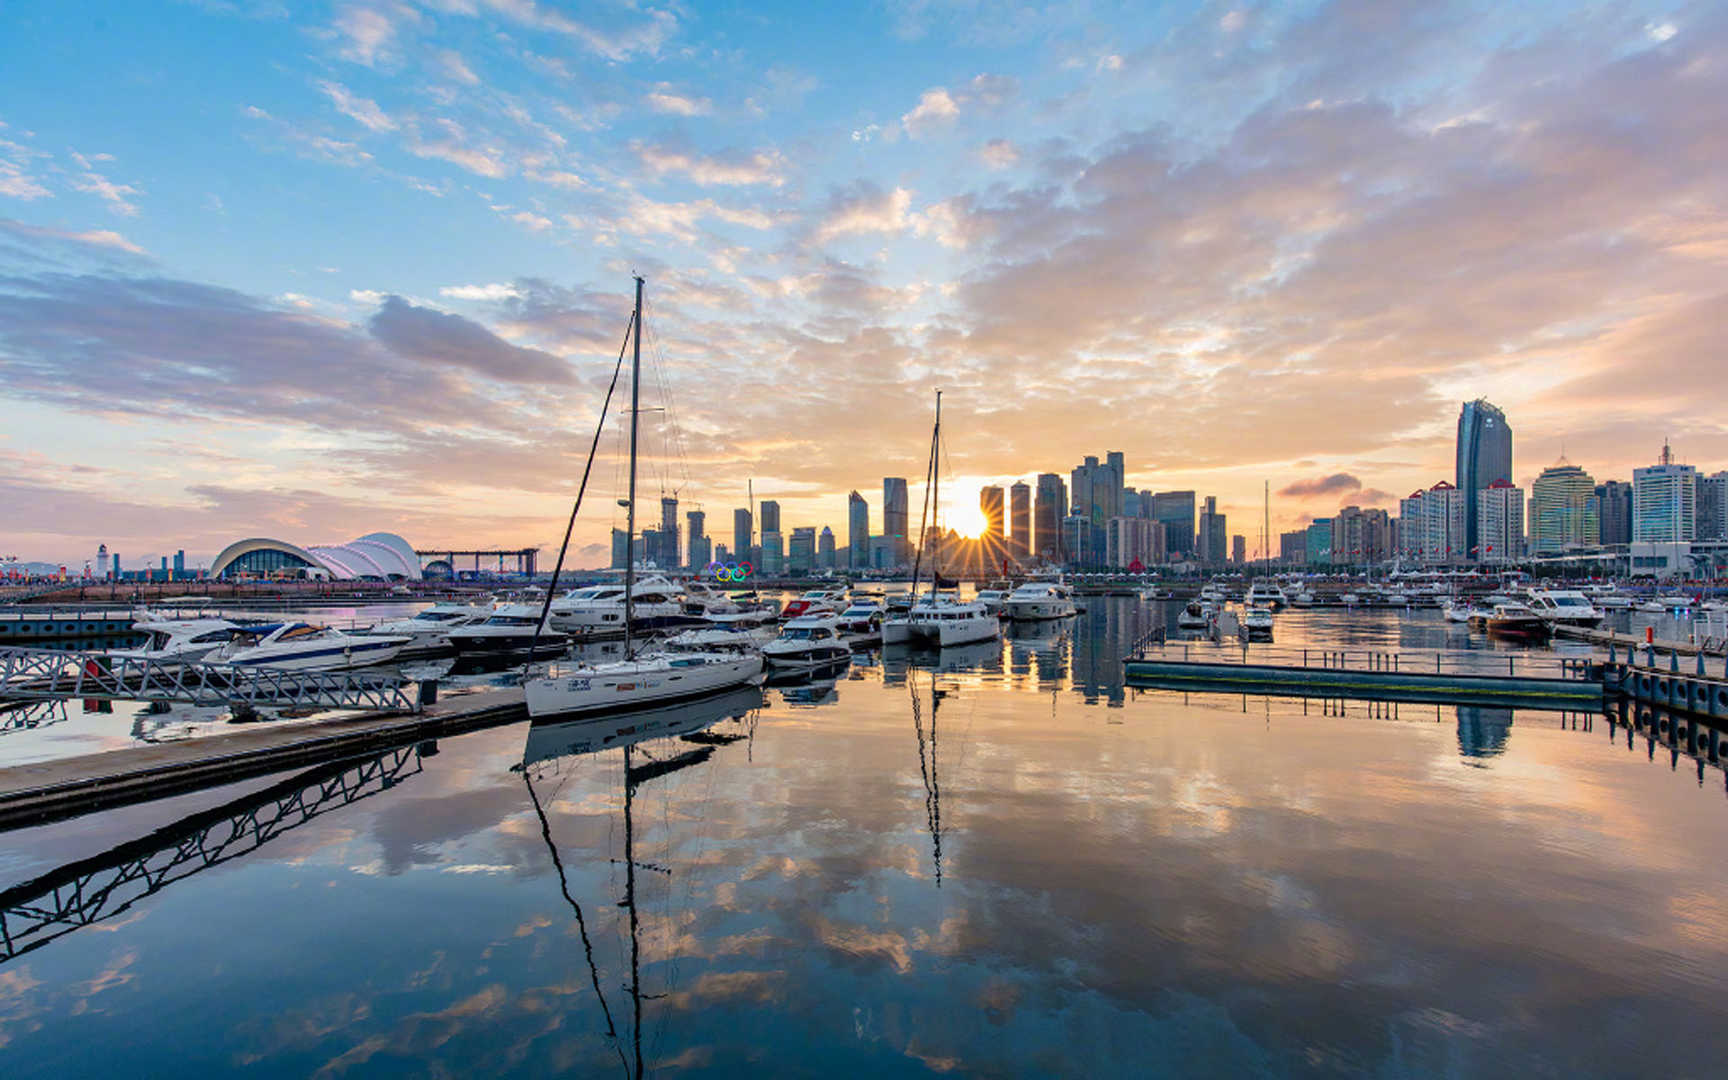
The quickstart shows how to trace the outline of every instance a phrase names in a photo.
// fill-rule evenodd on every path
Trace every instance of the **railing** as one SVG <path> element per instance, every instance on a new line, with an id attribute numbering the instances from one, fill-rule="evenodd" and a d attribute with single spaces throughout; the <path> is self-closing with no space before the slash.
<path id="1" fill-rule="evenodd" d="M 1482 651 L 1426 654 L 1342 649 L 1271 647 L 1243 643 L 1220 645 L 1203 642 L 1171 642 L 1159 644 L 1142 640 L 1131 651 L 1128 659 L 1248 666 L 1266 666 L 1351 671 L 1439 675 L 1452 674 L 1538 678 L 1588 679 L 1593 661 L 1589 658 Z"/>
<path id="2" fill-rule="evenodd" d="M 164 701 L 214 707 L 243 705 L 357 710 L 398 713 L 420 711 L 418 686 L 389 673 L 362 671 L 287 671 L 262 667 L 182 663 L 106 654 L 0 647 L 0 700 L 53 700 L 60 699 Z"/>

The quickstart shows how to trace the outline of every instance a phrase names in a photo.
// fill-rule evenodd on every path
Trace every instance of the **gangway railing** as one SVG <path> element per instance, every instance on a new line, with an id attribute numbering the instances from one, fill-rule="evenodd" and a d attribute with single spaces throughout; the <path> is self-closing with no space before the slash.
<path id="1" fill-rule="evenodd" d="M 420 746 L 397 748 L 374 758 L 321 768 L 205 812 L 94 857 L 71 863 L 0 892 L 0 964 L 29 952 L 78 929 L 117 916 L 141 900 L 184 878 L 249 853 L 280 835 L 330 811 L 391 788 L 423 770 Z"/>
<path id="2" fill-rule="evenodd" d="M 1600 679 L 1600 661 L 1593 658 L 1480 650 L 1431 654 L 1393 651 L 1279 647 L 1268 647 L 1260 644 L 1146 640 L 1137 643 L 1127 659 L 1266 667 L 1283 667 L 1345 671 L 1421 674 L 1498 675 L 1529 678 Z"/>
<path id="3" fill-rule="evenodd" d="M 338 709 L 393 713 L 418 712 L 420 707 L 419 685 L 392 673 L 361 670 L 329 671 L 288 671 L 264 667 L 174 662 L 114 654 L 0 647 L 0 700 L 54 700 L 67 699 L 177 702 L 210 707 L 235 706 Z"/>

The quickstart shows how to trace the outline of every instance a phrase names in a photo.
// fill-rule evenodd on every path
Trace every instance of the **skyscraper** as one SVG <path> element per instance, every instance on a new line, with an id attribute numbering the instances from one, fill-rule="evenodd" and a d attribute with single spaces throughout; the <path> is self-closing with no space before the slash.
<path id="1" fill-rule="evenodd" d="M 1010 525 L 1009 554 L 1015 560 L 1024 562 L 1032 551 L 1030 530 L 1031 518 L 1031 487 L 1023 481 L 1018 481 L 1010 487 Z"/>
<path id="2" fill-rule="evenodd" d="M 981 487 L 979 497 L 980 509 L 985 521 L 983 536 L 994 543 L 996 549 L 1001 549 L 1004 536 L 1004 491 L 1002 487 L 993 485 Z"/>
<path id="3" fill-rule="evenodd" d="M 1063 563 L 1063 521 L 1069 511 L 1066 487 L 1059 474 L 1045 473 L 1037 477 L 1034 515 L 1035 529 L 1033 550 L 1040 558 L 1055 563 Z"/>
<path id="4" fill-rule="evenodd" d="M 852 569 L 859 570 L 870 568 L 869 515 L 867 501 L 854 489 L 848 497 L 848 537 L 849 541 L 848 564 Z"/>
<path id="5" fill-rule="evenodd" d="M 1195 492 L 1189 491 L 1158 492 L 1153 497 L 1152 518 L 1165 524 L 1167 535 L 1167 546 L 1172 555 L 1192 555 L 1195 549 L 1196 533 Z"/>
<path id="6" fill-rule="evenodd" d="M 1596 485 L 1595 490 L 1598 505 L 1599 523 L 1599 542 L 1604 545 L 1628 545 L 1632 538 L 1631 528 L 1632 512 L 1632 486 L 1627 482 L 1608 480 Z"/>
<path id="7" fill-rule="evenodd" d="M 793 575 L 808 575 L 815 567 L 816 543 L 816 531 L 814 527 L 797 527 L 792 530 L 787 556 L 787 571 Z"/>
<path id="8" fill-rule="evenodd" d="M 908 491 L 906 479 L 897 477 L 884 477 L 883 485 L 882 533 L 892 553 L 892 565 L 903 565 L 910 561 L 910 541 L 908 529 Z"/>
<path id="9" fill-rule="evenodd" d="M 760 503 L 761 531 L 765 534 L 770 532 L 781 533 L 781 525 L 780 504 L 775 500 L 764 500 Z"/>
<path id="10" fill-rule="evenodd" d="M 1699 476 L 1696 481 L 1696 538 L 1700 540 L 1728 540 L 1728 471 L 1719 471 L 1709 476 Z"/>
<path id="11" fill-rule="evenodd" d="M 1659 464 L 1635 469 L 1633 481 L 1633 540 L 1644 542 L 1688 542 L 1696 538 L 1696 470 L 1693 466 L 1675 463 L 1670 447 L 1665 442 Z"/>
<path id="12" fill-rule="evenodd" d="M 1456 489 L 1463 493 L 1464 515 L 1462 546 L 1465 553 L 1474 551 L 1478 546 L 1477 493 L 1497 480 L 1512 481 L 1512 434 L 1503 412 L 1483 398 L 1462 404 L 1458 426 L 1456 450 Z"/>
<path id="13" fill-rule="evenodd" d="M 173 561 L 173 573 L 177 577 L 185 572 L 185 553 L 183 549 L 177 551 Z"/>
<path id="14" fill-rule="evenodd" d="M 611 533 L 611 549 L 610 568 L 618 570 L 628 569 L 630 563 L 630 554 L 629 535 L 624 529 L 612 528 Z"/>
<path id="15" fill-rule="evenodd" d="M 834 533 L 830 527 L 824 525 L 817 539 L 817 566 L 821 569 L 831 570 L 836 568 L 836 545 Z"/>
<path id="16" fill-rule="evenodd" d="M 1400 541 L 1405 555 L 1429 564 L 1440 565 L 1461 562 L 1467 558 L 1463 543 L 1466 518 L 1463 495 L 1452 483 L 1441 481 L 1425 491 L 1419 489 L 1400 502 Z M 1333 535 L 1333 562 L 1340 562 L 1338 537 Z"/>
<path id="17" fill-rule="evenodd" d="M 1580 467 L 1563 461 L 1544 470 L 1533 482 L 1527 518 L 1530 551 L 1535 554 L 1549 554 L 1585 547 L 1596 547 L 1599 542 L 1599 509 L 1595 501 L 1595 484 L 1593 478 Z"/>
<path id="18" fill-rule="evenodd" d="M 734 510 L 734 536 L 731 555 L 734 560 L 741 562 L 749 560 L 753 541 L 753 518 L 750 510 L 746 508 L 739 508 Z"/>
<path id="19" fill-rule="evenodd" d="M 1217 514 L 1215 496 L 1207 496 L 1204 500 L 1202 510 L 1199 515 L 1196 538 L 1198 547 L 1196 554 L 1203 564 L 1221 564 L 1227 559 L 1227 524 L 1225 515 Z"/>
<path id="20" fill-rule="evenodd" d="M 1247 563 L 1246 548 L 1246 537 L 1239 533 L 1231 537 L 1231 562 L 1240 565 Z"/>
<path id="21" fill-rule="evenodd" d="M 705 511 L 693 510 L 686 513 L 688 544 L 688 566 L 692 569 L 701 570 L 711 562 L 711 543 L 705 532 Z"/>

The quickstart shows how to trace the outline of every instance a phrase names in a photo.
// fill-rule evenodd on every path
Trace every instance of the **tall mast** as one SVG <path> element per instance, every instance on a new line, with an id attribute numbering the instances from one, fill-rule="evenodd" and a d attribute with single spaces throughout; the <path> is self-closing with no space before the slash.
<path id="1" fill-rule="evenodd" d="M 1272 564 L 1269 519 L 1269 480 L 1263 481 L 1264 485 L 1263 520 L 1263 533 L 1261 555 L 1263 564 L 1269 569 Z"/>
<path id="2" fill-rule="evenodd" d="M 933 429 L 931 457 L 932 487 L 932 508 L 937 523 L 935 552 L 933 552 L 932 597 L 936 596 L 939 591 L 940 571 L 940 558 L 942 543 L 940 524 L 939 484 L 940 478 L 940 413 L 942 392 L 939 388 L 936 392 L 935 421 Z"/>
<path id="3" fill-rule="evenodd" d="M 631 390 L 630 460 L 628 487 L 627 530 L 624 612 L 624 657 L 627 661 L 631 655 L 631 624 L 633 616 L 633 589 L 635 577 L 635 525 L 637 474 L 640 372 L 642 329 L 642 306 L 644 279 L 637 275 L 634 315 L 635 335 L 633 345 Z"/>

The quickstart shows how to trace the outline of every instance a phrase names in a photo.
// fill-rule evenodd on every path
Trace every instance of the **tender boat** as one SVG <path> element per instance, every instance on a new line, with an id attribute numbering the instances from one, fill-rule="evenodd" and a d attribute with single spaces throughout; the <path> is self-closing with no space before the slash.
<path id="1" fill-rule="evenodd" d="M 1604 617 L 1603 612 L 1597 609 L 1583 592 L 1571 590 L 1530 589 L 1528 605 L 1533 611 L 1551 624 L 1594 627 L 1600 624 Z"/>
<path id="2" fill-rule="evenodd" d="M 1272 641 L 1274 624 L 1273 611 L 1269 605 L 1256 605 L 1245 610 L 1238 619 L 1239 634 L 1248 641 Z"/>
<path id="3" fill-rule="evenodd" d="M 135 648 L 110 651 L 108 656 L 191 663 L 201 661 L 227 644 L 241 627 L 229 620 L 217 618 L 184 619 L 144 619 L 133 623 L 133 629 L 148 635 L 145 644 Z"/>
<path id="4" fill-rule="evenodd" d="M 989 612 L 1000 617 L 1004 614 L 1004 603 L 1010 594 L 1007 590 L 992 588 L 987 588 L 978 591 L 974 597 L 974 601 L 980 604 Z"/>
<path id="5" fill-rule="evenodd" d="M 531 648 L 535 659 L 561 654 L 569 643 L 568 636 L 551 627 L 549 619 L 542 623 L 543 603 L 512 603 L 498 606 L 481 622 L 454 629 L 449 633 L 449 640 L 460 656 L 495 655 L 526 656 Z"/>
<path id="6" fill-rule="evenodd" d="M 1289 599 L 1280 585 L 1275 582 L 1263 580 L 1256 580 L 1251 585 L 1245 597 L 1245 603 L 1250 607 L 1262 604 L 1268 605 L 1274 611 L 1289 605 Z"/>
<path id="7" fill-rule="evenodd" d="M 850 656 L 852 647 L 841 637 L 840 618 L 831 614 L 795 617 L 784 625 L 779 636 L 762 647 L 762 658 L 772 667 L 810 667 L 833 663 Z"/>
<path id="8" fill-rule="evenodd" d="M 356 633 L 361 636 L 385 635 L 406 637 L 408 642 L 403 651 L 418 652 L 438 651 L 451 648 L 450 635 L 455 629 L 478 624 L 491 616 L 492 608 L 451 603 L 439 603 L 409 618 L 381 622 Z"/>
<path id="9" fill-rule="evenodd" d="M 300 622 L 289 622 L 281 624 L 239 627 L 234 630 L 229 641 L 207 658 L 212 662 L 297 671 L 318 671 L 354 668 L 384 663 L 395 658 L 409 641 L 403 636 L 370 636 L 350 635 L 329 627 Z"/>
<path id="10" fill-rule="evenodd" d="M 1013 621 L 1036 621 L 1065 618 L 1076 614 L 1077 610 L 1070 588 L 1063 583 L 1041 582 L 1029 582 L 1014 590 L 1007 598 L 1004 604 L 1004 614 Z"/>
<path id="11" fill-rule="evenodd" d="M 1182 611 L 1177 616 L 1177 625 L 1180 630 L 1194 631 L 1206 629 L 1210 624 L 1210 618 L 1207 613 L 1206 606 L 1198 600 L 1188 602 Z"/>
<path id="12" fill-rule="evenodd" d="M 1526 641 L 1545 641 L 1551 636 L 1552 628 L 1550 624 L 1526 605 L 1516 602 L 1495 604 L 1490 610 L 1473 618 L 1472 625 L 1497 638 Z"/>

